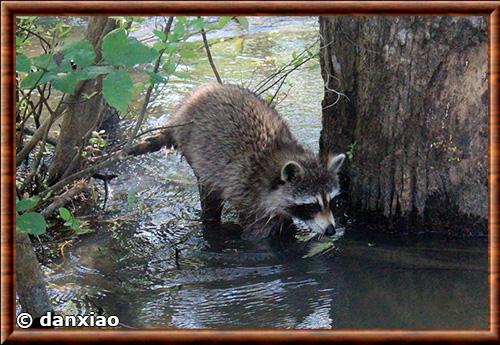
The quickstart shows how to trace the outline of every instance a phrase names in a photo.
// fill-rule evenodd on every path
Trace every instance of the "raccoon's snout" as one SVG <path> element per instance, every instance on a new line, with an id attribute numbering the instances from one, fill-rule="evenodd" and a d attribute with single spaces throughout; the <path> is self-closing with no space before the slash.
<path id="1" fill-rule="evenodd" d="M 336 233 L 335 226 L 334 228 L 333 224 L 330 224 L 325 230 L 325 235 L 330 236 L 335 235 Z"/>

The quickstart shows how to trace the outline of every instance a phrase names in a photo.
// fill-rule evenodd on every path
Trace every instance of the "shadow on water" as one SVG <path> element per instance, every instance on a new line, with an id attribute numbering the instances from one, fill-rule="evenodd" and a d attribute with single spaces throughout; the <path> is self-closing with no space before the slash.
<path id="1" fill-rule="evenodd" d="M 488 265 L 487 244 L 473 240 L 450 240 L 433 236 L 411 238 L 380 235 L 351 226 L 335 244 L 335 249 L 324 254 L 305 259 L 308 245 L 288 239 L 276 242 L 249 243 L 241 240 L 239 228 L 231 211 L 225 216 L 224 225 L 216 229 L 204 229 L 199 222 L 199 204 L 196 181 L 189 166 L 176 154 L 163 151 L 131 159 L 119 168 L 120 176 L 111 182 L 108 210 L 106 216 L 95 220 L 95 232 L 81 237 L 70 247 L 66 248 L 64 257 L 44 267 L 57 311 L 69 314 L 100 310 L 119 317 L 122 323 L 131 327 L 227 328 L 248 327 L 287 328 L 488 328 Z M 293 49 L 298 51 L 317 38 L 317 19 L 306 18 L 250 18 L 250 33 L 243 33 L 231 25 L 221 37 L 242 36 L 243 44 L 228 40 L 214 45 L 212 51 L 224 78 L 231 82 L 258 80 L 273 70 L 276 60 L 286 62 Z M 292 86 L 287 98 L 277 106 L 301 142 L 316 151 L 321 125 L 321 105 L 323 86 L 319 69 L 307 68 L 292 74 Z M 188 81 L 174 80 L 151 107 L 150 126 L 162 125 L 174 105 L 194 86 L 214 79 L 210 67 L 201 57 L 190 70 L 194 77 Z"/>

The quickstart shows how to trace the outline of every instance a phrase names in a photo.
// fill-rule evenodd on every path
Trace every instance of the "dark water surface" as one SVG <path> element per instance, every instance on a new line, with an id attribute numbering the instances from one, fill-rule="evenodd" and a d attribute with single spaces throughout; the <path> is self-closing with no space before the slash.
<path id="1" fill-rule="evenodd" d="M 44 267 L 50 292 L 57 311 L 68 314 L 99 311 L 118 316 L 123 324 L 131 327 L 222 328 L 254 327 L 277 328 L 400 328 L 423 329 L 452 328 L 488 328 L 488 244 L 480 239 L 454 240 L 433 236 L 417 237 L 401 237 L 377 234 L 358 227 L 348 226 L 344 236 L 335 242 L 335 250 L 309 258 L 303 258 L 310 247 L 298 242 L 254 244 L 240 240 L 239 227 L 229 225 L 205 232 L 199 221 L 199 204 L 196 181 L 188 165 L 176 154 L 162 151 L 132 159 L 115 170 L 120 176 L 111 183 L 107 214 L 96 217 L 90 226 L 94 232 L 80 237 L 64 249 L 64 257 Z M 250 32 L 243 32 L 234 24 L 217 37 L 233 38 L 212 46 L 212 52 L 225 80 L 234 83 L 255 83 L 290 58 L 292 50 L 299 51 L 316 39 L 318 26 L 316 18 L 262 18 L 250 18 Z M 321 125 L 321 101 L 323 97 L 323 84 L 319 69 L 313 64 L 291 75 L 288 96 L 277 106 L 302 143 L 316 151 Z M 163 125 L 170 111 L 188 90 L 214 78 L 205 58 L 190 63 L 193 79 L 172 81 L 150 107 L 149 127 Z M 235 219 L 229 211 L 224 220 L 230 222 Z"/>

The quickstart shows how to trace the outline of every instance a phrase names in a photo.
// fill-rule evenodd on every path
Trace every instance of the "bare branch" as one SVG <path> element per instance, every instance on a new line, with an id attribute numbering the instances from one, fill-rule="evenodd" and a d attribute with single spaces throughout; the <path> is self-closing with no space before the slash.
<path id="1" fill-rule="evenodd" d="M 145 98 L 139 116 L 135 125 L 132 132 L 131 136 L 125 145 L 125 148 L 130 147 L 132 143 L 144 121 L 148 105 L 150 101 L 151 95 L 155 84 L 151 83 L 146 92 Z M 162 57 L 165 51 L 165 49 L 160 50 L 160 51 L 153 70 L 154 73 L 158 72 Z M 170 16 L 164 30 L 165 36 L 168 37 L 173 22 L 174 16 Z"/>
<path id="2" fill-rule="evenodd" d="M 47 136 L 46 141 L 49 144 L 53 146 L 56 146 L 57 144 L 57 138 L 51 137 L 52 136 Z M 33 134 L 34 136 L 35 131 L 29 128 L 24 128 L 23 131 L 25 133 L 32 136 Z"/>
<path id="3" fill-rule="evenodd" d="M 204 28 L 201 29 L 201 34 L 203 39 L 204 45 L 207 55 L 209 63 L 211 67 L 218 82 L 218 83 L 222 84 L 223 83 L 219 74 L 217 70 L 210 51 L 209 45 L 207 40 L 206 33 Z"/>
<path id="4" fill-rule="evenodd" d="M 56 197 L 53 202 L 46 207 L 41 213 L 45 218 L 49 217 L 61 207 L 62 207 L 76 196 L 81 193 L 87 188 L 87 183 L 82 180 L 74 184 L 74 186 L 64 193 Z"/>

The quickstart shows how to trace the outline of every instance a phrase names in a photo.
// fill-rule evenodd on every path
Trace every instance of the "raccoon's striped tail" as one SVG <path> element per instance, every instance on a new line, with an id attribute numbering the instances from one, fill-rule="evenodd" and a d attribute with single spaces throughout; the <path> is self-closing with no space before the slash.
<path id="1" fill-rule="evenodd" d="M 129 155 L 133 155 L 135 156 L 153 152 L 158 151 L 163 147 L 174 147 L 176 146 L 173 134 L 172 128 L 166 128 L 157 134 L 146 138 L 141 142 L 131 147 L 128 152 Z"/>

